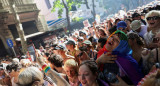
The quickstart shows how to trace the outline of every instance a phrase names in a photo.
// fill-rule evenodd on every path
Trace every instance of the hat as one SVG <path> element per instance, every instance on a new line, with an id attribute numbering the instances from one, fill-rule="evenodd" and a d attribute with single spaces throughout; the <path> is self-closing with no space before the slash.
<path id="1" fill-rule="evenodd" d="M 64 44 L 69 45 L 70 44 L 75 46 L 76 45 L 74 41 L 70 40 L 66 43 Z"/>
<path id="2" fill-rule="evenodd" d="M 132 21 L 132 22 L 130 26 L 133 31 L 134 31 L 140 28 L 141 26 L 141 21 L 139 20 L 136 20 Z"/>
<path id="3" fill-rule="evenodd" d="M 120 21 L 119 23 L 118 21 L 117 28 L 117 29 L 121 27 L 124 28 L 128 27 L 127 26 L 126 22 L 124 21 Z"/>
<path id="4" fill-rule="evenodd" d="M 83 43 L 87 45 L 93 46 L 92 45 L 92 44 L 89 40 L 85 40 Z"/>
<path id="5" fill-rule="evenodd" d="M 133 13 L 132 15 L 132 19 L 133 18 L 140 16 L 140 14 L 138 13 Z"/>

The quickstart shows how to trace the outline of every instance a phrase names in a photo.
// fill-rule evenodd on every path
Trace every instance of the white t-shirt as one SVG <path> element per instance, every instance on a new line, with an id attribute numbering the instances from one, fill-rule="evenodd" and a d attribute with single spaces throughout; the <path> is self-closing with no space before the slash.
<path id="1" fill-rule="evenodd" d="M 147 26 L 143 25 L 141 25 L 141 30 L 138 34 L 142 37 L 144 38 L 144 34 L 147 33 Z"/>

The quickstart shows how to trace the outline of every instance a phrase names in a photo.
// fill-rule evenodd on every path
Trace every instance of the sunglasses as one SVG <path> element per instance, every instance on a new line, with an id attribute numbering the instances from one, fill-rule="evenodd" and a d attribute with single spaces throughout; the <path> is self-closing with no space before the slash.
<path id="1" fill-rule="evenodd" d="M 158 43 L 160 39 L 160 37 L 157 37 L 153 38 L 153 43 Z"/>
<path id="2" fill-rule="evenodd" d="M 148 17 L 145 19 L 150 20 L 156 20 L 160 18 L 159 16 L 154 16 L 152 17 Z"/>

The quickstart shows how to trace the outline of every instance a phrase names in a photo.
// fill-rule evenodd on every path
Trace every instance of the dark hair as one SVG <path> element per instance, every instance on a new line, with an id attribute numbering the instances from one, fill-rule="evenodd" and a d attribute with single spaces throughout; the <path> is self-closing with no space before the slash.
<path id="1" fill-rule="evenodd" d="M 99 38 L 98 43 L 100 43 L 102 48 L 103 48 L 103 47 L 106 43 L 107 39 L 105 38 Z"/>
<path id="2" fill-rule="evenodd" d="M 141 46 L 144 46 L 144 42 L 142 38 L 136 33 L 130 33 L 127 35 L 128 39 L 132 39 L 132 40 L 136 39 L 137 44 Z"/>
<path id="3" fill-rule="evenodd" d="M 102 29 L 98 29 L 98 31 L 102 31 L 104 33 L 102 34 L 106 36 L 106 34 L 104 30 Z"/>
<path id="4" fill-rule="evenodd" d="M 58 55 L 52 54 L 48 59 L 48 61 L 52 63 L 53 65 L 54 63 L 54 66 L 58 67 L 62 67 L 63 63 L 63 58 L 62 57 Z"/>
<path id="5" fill-rule="evenodd" d="M 85 65 L 90 69 L 93 74 L 96 74 L 98 72 L 98 68 L 97 63 L 93 60 L 86 60 L 82 62 L 79 67 L 83 65 Z"/>
<path id="6" fill-rule="evenodd" d="M 115 24 L 116 24 L 120 21 L 121 21 L 119 18 L 115 20 Z"/>
<path id="7" fill-rule="evenodd" d="M 110 33 L 111 34 L 117 30 L 117 26 L 114 26 L 112 27 L 108 30 Z"/>

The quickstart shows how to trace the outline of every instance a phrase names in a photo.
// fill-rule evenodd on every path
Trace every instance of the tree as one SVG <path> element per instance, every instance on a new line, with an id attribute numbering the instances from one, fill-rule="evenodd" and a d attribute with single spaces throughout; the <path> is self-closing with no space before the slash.
<path id="1" fill-rule="evenodd" d="M 58 18 L 61 18 L 62 17 L 63 9 L 67 10 L 66 11 L 67 25 L 67 29 L 70 30 L 71 30 L 70 25 L 70 20 L 69 13 L 72 9 L 72 5 L 74 5 L 80 7 L 82 3 L 82 1 L 80 0 L 55 0 L 53 3 L 52 13 L 53 12 L 57 11 L 56 10 L 57 7 L 58 9 Z"/>
<path id="2" fill-rule="evenodd" d="M 92 5 L 93 9 L 92 7 L 93 10 L 91 12 L 93 16 L 94 21 L 95 19 L 95 13 L 96 15 L 95 10 L 95 4 L 94 0 L 92 0 Z M 84 0 L 84 4 L 85 4 L 87 9 L 91 9 L 90 8 L 88 4 L 88 0 Z"/>

